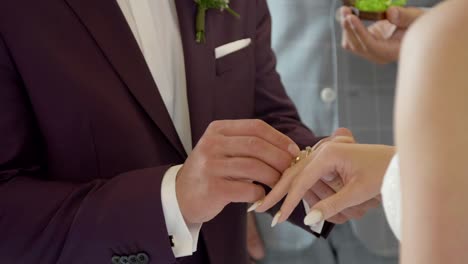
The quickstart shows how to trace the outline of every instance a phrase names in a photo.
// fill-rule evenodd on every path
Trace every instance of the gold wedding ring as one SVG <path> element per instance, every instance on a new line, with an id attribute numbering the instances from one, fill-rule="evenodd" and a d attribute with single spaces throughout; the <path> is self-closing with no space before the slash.
<path id="1" fill-rule="evenodd" d="M 291 167 L 295 165 L 301 161 L 306 158 L 313 152 L 313 148 L 309 146 L 307 146 L 305 150 L 301 150 L 298 156 L 293 159 L 291 163 Z"/>
<path id="2" fill-rule="evenodd" d="M 328 138 L 325 138 L 321 140 L 316 144 L 312 147 L 308 146 L 303 150 L 301 150 L 298 156 L 293 159 L 291 163 L 291 167 L 297 164 L 301 161 L 306 158 L 312 153 L 320 147 L 324 142 L 328 141 Z"/>

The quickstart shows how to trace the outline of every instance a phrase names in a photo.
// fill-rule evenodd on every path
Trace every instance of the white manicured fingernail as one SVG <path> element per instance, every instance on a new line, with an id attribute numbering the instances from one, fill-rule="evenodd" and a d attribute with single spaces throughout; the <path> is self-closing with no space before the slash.
<path id="1" fill-rule="evenodd" d="M 248 208 L 247 212 L 251 212 L 257 209 L 263 202 L 263 200 L 259 200 L 257 201 Z"/>
<path id="2" fill-rule="evenodd" d="M 275 227 L 278 223 L 279 219 L 281 216 L 281 211 L 278 211 L 276 215 L 274 217 L 271 224 L 271 227 Z"/>
<path id="3" fill-rule="evenodd" d="M 396 25 L 392 24 L 391 27 L 391 29 L 387 31 L 387 34 L 383 37 L 386 39 L 388 39 L 394 34 L 398 27 Z"/>
<path id="4" fill-rule="evenodd" d="M 310 226 L 314 226 L 323 221 L 323 215 L 321 211 L 317 210 L 312 210 L 304 219 L 304 224 Z"/>
<path id="5" fill-rule="evenodd" d="M 334 175 L 325 175 L 327 176 L 323 176 L 322 179 L 325 181 L 332 182 L 330 181 L 336 180 L 334 179 L 338 176 Z"/>
<path id="6" fill-rule="evenodd" d="M 300 148 L 295 144 L 291 144 L 288 146 L 288 150 L 293 156 L 297 156 L 299 154 L 300 150 Z"/>

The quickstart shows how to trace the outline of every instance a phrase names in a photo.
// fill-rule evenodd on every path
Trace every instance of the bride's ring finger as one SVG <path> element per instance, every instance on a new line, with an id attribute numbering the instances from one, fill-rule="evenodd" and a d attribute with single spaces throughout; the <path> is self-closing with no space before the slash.
<path id="1" fill-rule="evenodd" d="M 299 173 L 307 166 L 308 162 L 302 160 L 302 161 L 298 163 L 287 169 L 273 188 L 263 200 L 257 208 L 256 211 L 259 212 L 264 212 L 272 207 L 280 201 L 284 197 L 285 197 L 289 190 L 291 185 L 295 178 L 298 173 Z"/>

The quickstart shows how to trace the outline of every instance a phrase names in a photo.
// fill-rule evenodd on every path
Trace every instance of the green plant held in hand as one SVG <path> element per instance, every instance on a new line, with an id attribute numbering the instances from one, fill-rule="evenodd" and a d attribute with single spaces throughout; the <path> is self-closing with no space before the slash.
<path id="1" fill-rule="evenodd" d="M 407 0 L 355 0 L 354 7 L 361 11 L 370 12 L 385 12 L 389 7 L 394 6 L 402 6 L 406 5 Z"/>

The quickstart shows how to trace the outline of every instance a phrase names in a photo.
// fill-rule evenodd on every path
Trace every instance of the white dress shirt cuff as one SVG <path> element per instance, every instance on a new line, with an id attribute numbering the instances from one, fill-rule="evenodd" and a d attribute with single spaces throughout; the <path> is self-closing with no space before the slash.
<path id="1" fill-rule="evenodd" d="M 314 232 L 320 234 L 321 234 L 325 221 L 321 221 L 321 222 L 314 226 L 310 226 L 310 229 Z M 305 214 L 307 215 L 309 213 L 310 209 L 310 207 L 308 203 L 303 199 L 302 201 L 305 209 Z"/>
<path id="2" fill-rule="evenodd" d="M 198 239 L 202 224 L 187 224 L 183 217 L 177 200 L 176 191 L 176 179 L 178 172 L 183 165 L 178 165 L 170 168 L 164 175 L 161 187 L 161 199 L 165 221 L 168 233 L 172 238 L 173 245 L 172 249 L 175 257 L 177 258 L 192 255 L 197 249 Z"/>

